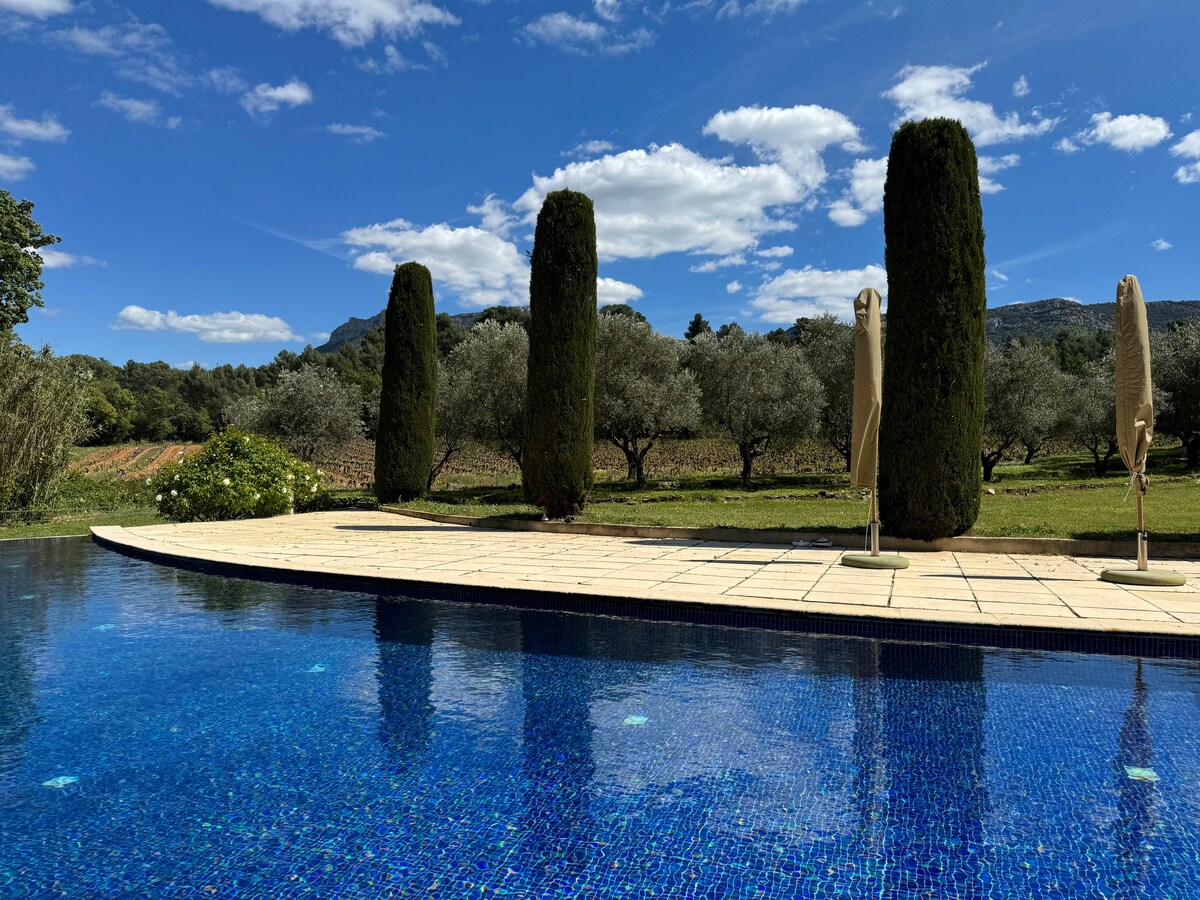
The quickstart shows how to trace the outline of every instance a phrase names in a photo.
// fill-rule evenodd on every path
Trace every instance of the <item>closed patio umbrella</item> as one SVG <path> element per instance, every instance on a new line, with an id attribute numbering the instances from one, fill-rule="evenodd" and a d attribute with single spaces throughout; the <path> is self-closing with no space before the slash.
<path id="1" fill-rule="evenodd" d="M 1144 496 L 1147 490 L 1146 462 L 1148 450 L 1153 439 L 1154 417 L 1149 336 L 1146 308 L 1139 282 L 1135 276 L 1127 275 L 1118 283 L 1115 334 L 1114 339 L 1115 369 L 1116 428 L 1120 454 L 1131 476 L 1131 487 L 1137 492 L 1137 570 L 1105 570 L 1101 576 L 1104 580 L 1125 583 L 1161 585 L 1183 584 L 1185 579 L 1177 573 L 1160 570 L 1148 571 L 1148 538 L 1144 528 Z"/>
<path id="2" fill-rule="evenodd" d="M 844 565 L 861 568 L 906 568 L 909 560 L 899 556 L 882 557 L 879 552 L 879 528 L 876 499 L 878 456 L 878 435 L 882 402 L 881 295 L 873 288 L 864 288 L 854 301 L 855 321 L 855 375 L 853 403 L 851 454 L 851 485 L 871 490 L 870 555 L 846 555 L 841 559 Z"/>

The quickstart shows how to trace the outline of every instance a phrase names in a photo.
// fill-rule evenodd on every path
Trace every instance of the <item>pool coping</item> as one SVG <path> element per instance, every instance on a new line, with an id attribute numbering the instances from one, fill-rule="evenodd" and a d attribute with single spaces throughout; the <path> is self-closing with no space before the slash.
<path id="1" fill-rule="evenodd" d="M 121 526 L 96 526 L 91 529 L 92 540 L 100 546 L 128 556 L 202 573 L 414 599 L 473 603 L 552 612 L 586 614 L 725 627 L 758 628 L 826 636 L 893 641 L 969 645 L 1035 651 L 1097 653 L 1132 657 L 1200 659 L 1200 633 L 1130 620 L 1102 627 L 1082 621 L 1066 620 L 1070 625 L 963 622 L 957 616 L 924 610 L 905 610 L 906 615 L 845 614 L 790 608 L 783 602 L 743 597 L 735 605 L 702 598 L 636 598 L 613 593 L 462 583 L 449 579 L 423 579 L 298 568 L 292 563 L 261 559 L 252 562 L 222 552 L 183 552 L 143 539 Z"/>
<path id="2" fill-rule="evenodd" d="M 808 532 L 797 530 L 726 527 L 686 527 L 528 520 L 502 517 L 477 517 L 435 512 L 381 504 L 377 511 L 441 523 L 498 530 L 615 537 L 660 538 L 789 545 L 793 541 L 824 536 L 838 549 L 862 549 L 862 532 Z M 880 535 L 880 549 L 911 552 L 939 552 L 1133 558 L 1137 555 L 1134 538 L 1124 541 L 1073 538 L 966 536 L 924 541 Z M 1150 551 L 1153 559 L 1200 559 L 1200 542 L 1154 541 L 1151 533 Z"/>

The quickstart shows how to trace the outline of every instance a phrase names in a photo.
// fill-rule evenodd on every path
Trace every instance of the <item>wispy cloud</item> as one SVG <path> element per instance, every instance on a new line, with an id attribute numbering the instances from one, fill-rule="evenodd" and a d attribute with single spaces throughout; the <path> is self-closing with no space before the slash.
<path id="1" fill-rule="evenodd" d="M 267 122 L 275 112 L 285 107 L 292 108 L 313 102 L 313 94 L 309 86 L 301 80 L 294 78 L 283 84 L 274 87 L 268 83 L 261 83 L 243 95 L 240 101 L 241 105 L 252 118 L 261 123 Z"/>

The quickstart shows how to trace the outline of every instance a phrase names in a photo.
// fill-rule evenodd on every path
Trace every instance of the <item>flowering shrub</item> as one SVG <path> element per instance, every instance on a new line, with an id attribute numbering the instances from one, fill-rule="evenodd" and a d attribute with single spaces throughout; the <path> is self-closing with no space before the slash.
<path id="1" fill-rule="evenodd" d="M 327 496 L 321 485 L 323 472 L 300 461 L 269 440 L 230 429 L 209 439 L 199 453 L 181 462 L 164 466 L 147 481 L 153 492 L 159 511 L 164 517 L 177 521 L 213 521 L 273 516 L 294 510 L 300 512 L 321 508 L 326 502 Z"/>

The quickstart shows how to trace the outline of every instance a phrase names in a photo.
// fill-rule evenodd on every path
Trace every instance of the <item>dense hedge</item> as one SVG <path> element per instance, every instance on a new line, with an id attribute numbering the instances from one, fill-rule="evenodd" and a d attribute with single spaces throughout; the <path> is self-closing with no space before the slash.
<path id="1" fill-rule="evenodd" d="M 293 510 L 302 512 L 323 508 L 327 501 L 320 470 L 301 462 L 271 440 L 230 429 L 209 439 L 198 453 L 179 463 L 163 466 L 148 481 L 161 514 L 174 521 L 215 521 L 273 516 Z"/>
<path id="2" fill-rule="evenodd" d="M 396 266 L 389 296 L 385 320 L 385 340 L 379 420 L 375 461 L 375 493 L 382 502 L 414 499 L 426 491 L 434 456 L 437 361 L 437 341 L 432 282 L 429 270 L 417 262 Z"/>
<path id="3" fill-rule="evenodd" d="M 882 522 L 891 534 L 925 540 L 961 534 L 973 525 L 979 513 L 983 422 L 983 369 L 986 311 L 984 237 L 976 155 L 970 136 L 960 123 L 947 118 L 905 123 L 893 136 L 884 195 L 888 305 L 880 437 L 879 502 Z"/>
<path id="4" fill-rule="evenodd" d="M 564 190 L 548 193 L 537 219 L 531 265 L 529 335 L 530 339 L 524 455 L 522 461 L 523 484 L 527 498 L 553 518 L 576 515 L 586 503 L 592 482 L 592 456 L 597 333 L 597 254 L 593 202 L 583 193 Z"/>

